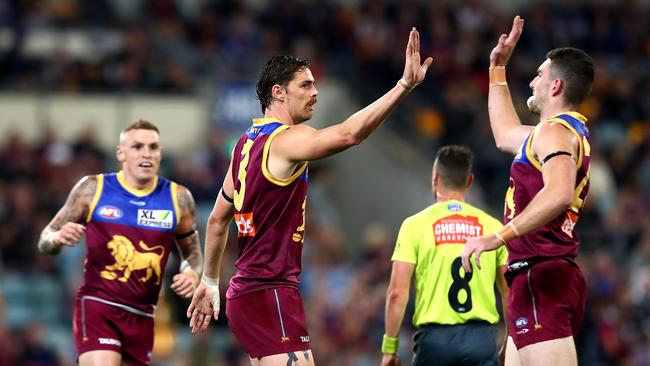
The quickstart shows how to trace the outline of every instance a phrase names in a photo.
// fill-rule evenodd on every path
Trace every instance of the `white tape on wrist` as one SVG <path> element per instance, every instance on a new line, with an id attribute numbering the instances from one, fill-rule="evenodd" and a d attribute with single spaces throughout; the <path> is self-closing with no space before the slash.
<path id="1" fill-rule="evenodd" d="M 180 265 L 179 272 L 181 272 L 181 273 L 189 269 L 192 269 L 190 264 L 187 260 L 183 260 Z"/>
<path id="2" fill-rule="evenodd" d="M 218 289 L 219 282 L 219 278 L 212 278 L 205 275 L 202 275 L 201 281 L 207 285 L 211 288 L 215 287 Z"/>
<path id="3" fill-rule="evenodd" d="M 219 285 L 219 278 L 212 278 L 202 275 L 201 282 L 203 283 L 211 290 L 212 294 L 211 305 L 212 303 L 214 310 L 219 309 L 220 304 Z"/>

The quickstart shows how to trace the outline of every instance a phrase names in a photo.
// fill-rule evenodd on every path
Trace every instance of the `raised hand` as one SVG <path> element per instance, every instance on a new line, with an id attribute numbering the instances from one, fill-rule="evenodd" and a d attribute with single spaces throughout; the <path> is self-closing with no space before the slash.
<path id="1" fill-rule="evenodd" d="M 194 293 L 191 303 L 188 308 L 186 316 L 191 319 L 189 324 L 192 330 L 192 333 L 202 332 L 207 330 L 212 315 L 216 321 L 218 318 L 220 305 L 218 285 L 216 286 L 211 286 L 202 281 L 199 285 Z"/>
<path id="2" fill-rule="evenodd" d="M 508 62 L 521 35 L 523 29 L 524 21 L 518 14 L 513 20 L 512 27 L 508 35 L 504 34 L 501 35 L 498 40 L 498 44 L 495 46 L 490 55 L 490 66 L 505 66 Z"/>
<path id="3" fill-rule="evenodd" d="M 407 87 L 412 88 L 421 83 L 425 78 L 427 70 L 434 60 L 429 56 L 421 65 L 420 60 L 420 38 L 419 33 L 414 26 L 410 32 L 405 54 L 405 66 L 402 80 L 406 85 Z"/>

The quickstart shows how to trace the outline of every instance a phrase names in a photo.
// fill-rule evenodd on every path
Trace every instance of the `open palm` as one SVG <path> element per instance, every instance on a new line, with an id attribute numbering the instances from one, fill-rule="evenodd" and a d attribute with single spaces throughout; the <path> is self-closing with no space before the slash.
<path id="1" fill-rule="evenodd" d="M 190 318 L 190 326 L 192 329 L 192 333 L 201 332 L 207 330 L 211 317 L 218 320 L 219 310 L 219 294 L 213 290 L 203 282 L 201 282 L 194 293 L 191 303 L 188 308 L 187 313 L 187 317 Z"/>
<path id="2" fill-rule="evenodd" d="M 508 62 L 521 35 L 523 29 L 524 21 L 518 14 L 513 20 L 513 24 L 509 34 L 503 34 L 500 36 L 497 44 L 492 51 L 490 55 L 490 66 L 505 66 Z"/>
<path id="3" fill-rule="evenodd" d="M 407 85 L 413 87 L 419 84 L 424 80 L 427 70 L 434 60 L 429 56 L 421 65 L 420 60 L 420 38 L 419 33 L 414 26 L 410 32 L 405 54 L 405 66 L 403 76 L 402 78 Z"/>

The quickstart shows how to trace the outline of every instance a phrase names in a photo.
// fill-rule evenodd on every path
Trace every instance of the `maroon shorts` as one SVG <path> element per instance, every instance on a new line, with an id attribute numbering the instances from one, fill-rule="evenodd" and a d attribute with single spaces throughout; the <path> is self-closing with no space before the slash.
<path id="1" fill-rule="evenodd" d="M 102 350 L 114 351 L 122 355 L 122 361 L 129 365 L 148 365 L 150 361 L 154 335 L 153 331 L 154 321 L 152 317 L 141 314 L 136 314 L 137 309 L 127 310 L 117 306 L 101 302 L 106 300 L 85 296 L 76 298 L 73 321 L 73 335 L 75 345 L 78 355 L 91 351 Z"/>
<path id="2" fill-rule="evenodd" d="M 307 331 L 303 304 L 298 290 L 290 287 L 280 287 L 271 289 L 261 290 L 232 299 L 227 299 L 226 311 L 229 327 L 251 358 L 259 358 L 267 356 L 310 349 L 309 336 Z"/>
<path id="3" fill-rule="evenodd" d="M 583 316 L 586 302 L 586 283 L 582 272 L 576 264 L 563 259 L 553 259 L 536 263 L 530 267 L 519 272 L 511 277 L 510 290 L 507 309 L 509 323 L 508 331 L 518 349 L 539 342 L 573 336 L 578 333 Z"/>

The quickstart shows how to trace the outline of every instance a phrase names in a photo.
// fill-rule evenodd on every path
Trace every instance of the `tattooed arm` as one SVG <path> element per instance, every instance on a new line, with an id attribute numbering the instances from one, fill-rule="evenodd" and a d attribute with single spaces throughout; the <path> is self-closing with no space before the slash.
<path id="1" fill-rule="evenodd" d="M 72 189 L 64 205 L 58 212 L 47 226 L 42 231 L 38 244 L 38 248 L 41 253 L 52 255 L 59 254 L 63 245 L 73 246 L 77 244 L 81 239 L 85 232 L 85 226 L 81 223 L 84 223 L 89 212 L 89 208 L 97 188 L 97 176 L 86 176 L 79 181 Z"/>
<path id="2" fill-rule="evenodd" d="M 177 227 L 177 244 L 181 254 L 182 262 L 180 272 L 175 275 L 171 287 L 180 296 L 188 298 L 193 294 L 195 288 L 198 284 L 203 262 L 196 223 L 196 212 L 195 203 L 190 191 L 184 186 L 178 185 L 177 194 L 177 200 L 180 212 L 180 221 Z"/>

